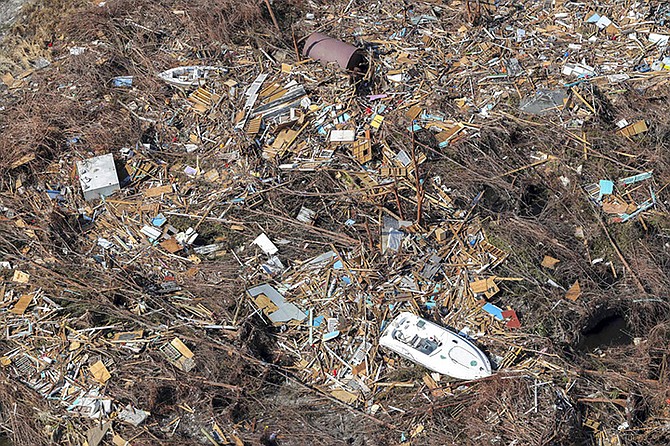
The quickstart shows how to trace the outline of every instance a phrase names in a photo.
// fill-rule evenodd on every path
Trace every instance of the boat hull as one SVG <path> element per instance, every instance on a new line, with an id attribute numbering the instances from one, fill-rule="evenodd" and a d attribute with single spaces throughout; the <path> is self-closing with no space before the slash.
<path id="1" fill-rule="evenodd" d="M 411 313 L 404 312 L 394 319 L 384 331 L 379 341 L 380 345 L 398 354 L 435 372 L 459 379 L 468 380 L 483 378 L 492 375 L 490 362 L 484 353 L 472 342 L 445 328 L 435 324 Z"/>

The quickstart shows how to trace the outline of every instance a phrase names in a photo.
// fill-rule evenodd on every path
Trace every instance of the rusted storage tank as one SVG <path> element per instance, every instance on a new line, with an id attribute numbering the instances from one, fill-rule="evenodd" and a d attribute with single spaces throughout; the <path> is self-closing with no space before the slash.
<path id="1" fill-rule="evenodd" d="M 358 48 L 352 45 L 326 35 L 315 32 L 307 38 L 302 52 L 304 57 L 308 57 L 325 63 L 330 62 L 337 62 L 343 70 L 359 72 L 360 73 L 367 71 L 367 61 L 362 51 Z"/>

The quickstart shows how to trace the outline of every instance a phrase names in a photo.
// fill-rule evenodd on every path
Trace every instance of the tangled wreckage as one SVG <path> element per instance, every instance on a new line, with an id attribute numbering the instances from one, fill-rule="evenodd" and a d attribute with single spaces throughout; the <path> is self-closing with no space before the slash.
<path id="1" fill-rule="evenodd" d="M 20 445 L 370 445 L 528 445 L 653 446 L 670 443 L 669 195 L 670 7 L 666 3 L 612 1 L 590 5 L 572 2 L 374 1 L 115 0 L 86 2 L 62 1 L 27 5 L 16 25 L 7 29 L 0 61 L 0 418 L 0 440 Z"/>

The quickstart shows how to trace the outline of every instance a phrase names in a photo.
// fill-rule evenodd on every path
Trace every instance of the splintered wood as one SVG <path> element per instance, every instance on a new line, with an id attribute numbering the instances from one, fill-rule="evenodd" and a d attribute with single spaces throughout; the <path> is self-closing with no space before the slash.
<path id="1" fill-rule="evenodd" d="M 387 444 L 442 444 L 472 441 L 486 444 L 568 443 L 577 418 L 587 419 L 583 441 L 610 445 L 654 443 L 642 437 L 662 432 L 668 417 L 661 397 L 668 378 L 668 350 L 656 316 L 664 314 L 664 233 L 668 188 L 663 143 L 667 140 L 668 2 L 481 2 L 265 2 L 152 2 L 148 21 L 145 6 L 73 15 L 73 23 L 56 33 L 53 49 L 25 47 L 16 64 L 31 69 L 1 76 L 3 101 L 0 197 L 0 313 L 4 350 L 0 352 L 4 397 L 0 427 L 13 434 L 47 432 L 52 437 L 34 444 L 159 444 L 189 438 L 213 444 L 273 443 L 319 444 L 321 432 L 302 432 L 285 407 L 289 398 L 269 398 L 260 389 L 279 375 L 291 383 L 276 390 L 300 392 L 306 406 L 327 400 L 327 410 L 345 405 L 367 424 L 350 428 Z M 627 309 L 649 329 L 637 329 L 635 345 L 577 353 L 578 333 L 599 303 Z M 107 169 L 115 188 L 84 199 L 91 178 L 103 176 L 74 161 L 103 154 L 113 159 Z M 482 374 L 462 376 L 435 364 L 459 365 Z M 625 410 L 598 413 L 591 405 L 626 405 Z M 574 355 L 583 354 L 578 372 L 569 367 Z M 386 439 L 367 422 L 385 426 Z M 325 41 L 346 53 L 320 48 Z M 593 216 L 579 205 L 592 204 Z"/>
<path id="2" fill-rule="evenodd" d="M 291 315 L 285 331 L 279 334 L 279 345 L 287 354 L 295 355 L 298 367 L 304 380 L 322 388 L 336 398 L 349 404 L 374 400 L 389 391 L 389 386 L 375 381 L 375 376 L 395 368 L 397 359 L 380 362 L 377 354 L 388 355 L 377 343 L 383 328 L 399 311 L 421 311 L 439 309 L 437 320 L 447 326 L 457 327 L 474 338 L 502 332 L 510 328 L 518 328 L 521 324 L 514 310 L 501 310 L 502 318 L 498 319 L 482 309 L 483 298 L 491 299 L 499 292 L 498 281 L 518 279 L 498 278 L 487 271 L 505 260 L 508 254 L 488 241 L 477 218 L 450 224 L 449 229 L 439 233 L 439 240 L 426 238 L 419 228 L 391 219 L 384 220 L 391 228 L 388 235 L 402 239 L 393 260 L 411 267 L 405 271 L 391 276 L 374 292 L 364 290 L 364 284 L 379 273 L 369 266 L 363 247 L 344 253 L 334 248 L 316 257 L 302 261 L 291 271 L 283 275 L 278 289 L 286 290 L 282 296 L 266 284 L 249 290 L 254 307 L 271 320 Z M 429 374 L 422 378 L 435 398 L 448 394 Z M 408 386 L 412 383 L 393 383 L 392 387 Z M 268 291 L 259 293 L 260 287 Z"/>
<path id="3" fill-rule="evenodd" d="M 192 106 L 195 111 L 202 114 L 206 112 L 220 100 L 220 96 L 213 93 L 209 91 L 204 88 L 200 87 L 191 94 L 188 99 Z"/>

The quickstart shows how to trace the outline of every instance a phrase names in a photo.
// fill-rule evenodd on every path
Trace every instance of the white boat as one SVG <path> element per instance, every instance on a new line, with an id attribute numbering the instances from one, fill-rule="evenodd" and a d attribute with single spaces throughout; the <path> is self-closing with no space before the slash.
<path id="1" fill-rule="evenodd" d="M 481 350 L 470 341 L 449 330 L 408 312 L 403 312 L 386 327 L 378 343 L 403 357 L 419 364 L 435 372 L 459 379 L 470 380 L 491 376 L 491 366 L 489 360 Z"/>
<path id="2" fill-rule="evenodd" d="M 159 77 L 169 84 L 179 87 L 186 88 L 195 87 L 203 85 L 211 74 L 215 72 L 228 72 L 224 68 L 212 66 L 185 66 L 183 67 L 177 67 L 169 69 L 158 74 Z"/>

